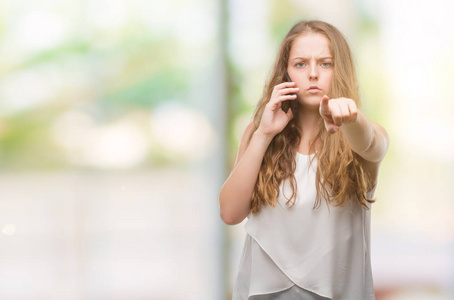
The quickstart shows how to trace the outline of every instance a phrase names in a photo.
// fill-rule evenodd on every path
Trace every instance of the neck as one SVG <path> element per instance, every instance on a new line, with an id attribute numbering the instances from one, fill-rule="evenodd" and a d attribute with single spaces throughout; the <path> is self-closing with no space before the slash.
<path id="1" fill-rule="evenodd" d="M 317 134 L 319 130 L 319 124 L 321 117 L 319 113 L 318 107 L 316 108 L 309 108 L 300 106 L 298 109 L 298 125 L 302 131 L 302 135 L 301 142 L 299 147 L 300 151 L 305 152 L 309 151 L 309 146 L 311 142 Z"/>

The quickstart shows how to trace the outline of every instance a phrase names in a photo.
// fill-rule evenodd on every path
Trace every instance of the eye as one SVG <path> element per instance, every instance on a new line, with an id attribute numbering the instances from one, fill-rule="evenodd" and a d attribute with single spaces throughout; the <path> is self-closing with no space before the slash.
<path id="1" fill-rule="evenodd" d="M 298 62 L 300 63 L 295 64 L 295 66 L 300 67 L 306 66 L 304 65 L 306 64 L 302 62 Z"/>
<path id="2" fill-rule="evenodd" d="M 324 62 L 326 63 L 322 63 L 322 67 L 331 67 L 332 65 L 332 63 L 328 62 Z"/>

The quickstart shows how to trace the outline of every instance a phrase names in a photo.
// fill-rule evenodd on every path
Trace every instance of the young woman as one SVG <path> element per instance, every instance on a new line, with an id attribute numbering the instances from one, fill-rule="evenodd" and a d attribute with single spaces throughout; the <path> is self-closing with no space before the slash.
<path id="1" fill-rule="evenodd" d="M 295 24 L 283 41 L 263 96 L 257 106 L 253 121 L 246 129 L 240 143 L 238 154 L 233 170 L 221 189 L 219 197 L 221 219 L 228 225 L 238 224 L 248 217 L 245 227 L 247 233 L 239 270 L 233 293 L 233 300 L 309 299 L 358 300 L 375 299 L 370 259 L 370 212 L 376 186 L 379 167 L 388 149 L 389 139 L 384 127 L 372 122 L 361 112 L 356 75 L 349 47 L 341 33 L 332 25 L 319 21 L 305 21 Z"/>

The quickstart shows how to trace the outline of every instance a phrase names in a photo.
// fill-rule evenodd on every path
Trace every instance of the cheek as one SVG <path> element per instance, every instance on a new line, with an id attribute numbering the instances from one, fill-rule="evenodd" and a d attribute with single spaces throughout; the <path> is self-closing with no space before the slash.
<path id="1" fill-rule="evenodd" d="M 331 93 L 332 82 L 333 78 L 332 74 L 329 75 L 324 78 L 326 79 L 325 84 L 326 90 L 328 95 L 329 94 Z"/>
<path id="2" fill-rule="evenodd" d="M 333 78 L 333 74 L 331 73 L 327 76 L 326 81 L 326 83 L 328 87 L 331 87 L 332 82 Z"/>

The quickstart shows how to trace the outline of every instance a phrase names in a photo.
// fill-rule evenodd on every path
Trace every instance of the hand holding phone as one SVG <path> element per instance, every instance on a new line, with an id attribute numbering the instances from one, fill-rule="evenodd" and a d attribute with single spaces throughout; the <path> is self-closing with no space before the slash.
<path id="1" fill-rule="evenodd" d="M 290 107 L 295 118 L 296 116 L 297 118 L 297 112 L 298 102 L 296 97 L 295 99 L 291 100 L 287 100 L 282 102 L 282 109 L 286 114 L 288 110 Z M 292 82 L 291 78 L 289 76 L 287 72 L 285 75 L 286 82 Z M 288 95 L 297 95 L 294 93 L 292 93 Z"/>

